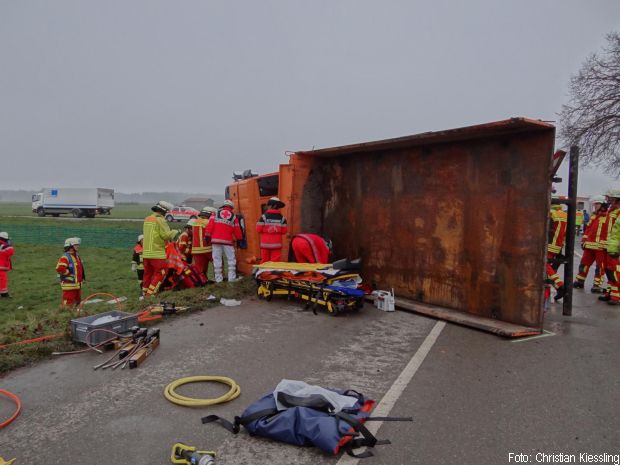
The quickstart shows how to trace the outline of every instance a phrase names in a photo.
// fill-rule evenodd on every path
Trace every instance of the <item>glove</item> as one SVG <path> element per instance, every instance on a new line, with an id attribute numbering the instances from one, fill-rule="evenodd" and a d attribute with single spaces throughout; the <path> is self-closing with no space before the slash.
<path id="1" fill-rule="evenodd" d="M 131 270 L 132 272 L 136 272 L 137 270 L 137 264 L 134 262 L 132 262 L 131 266 Z"/>

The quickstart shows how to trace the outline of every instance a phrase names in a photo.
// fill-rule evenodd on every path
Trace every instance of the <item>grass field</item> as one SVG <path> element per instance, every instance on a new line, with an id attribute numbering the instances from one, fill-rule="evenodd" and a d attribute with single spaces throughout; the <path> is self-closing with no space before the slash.
<path id="1" fill-rule="evenodd" d="M 150 204 L 117 204 L 112 210 L 110 215 L 99 216 L 96 218 L 109 219 L 107 218 L 120 219 L 142 219 L 150 213 Z M 31 203 L 22 202 L 0 202 L 0 217 L 5 216 L 24 216 L 36 218 L 40 220 L 55 220 L 55 218 L 49 216 L 39 219 L 31 209 Z M 71 215 L 62 215 L 58 218 L 71 218 Z"/>
<path id="2" fill-rule="evenodd" d="M 136 274 L 130 270 L 133 242 L 142 229 L 142 222 L 111 221 L 107 219 L 90 219 L 77 221 L 73 219 L 53 218 L 44 221 L 36 217 L 11 217 L 13 213 L 19 211 L 19 205 L 11 203 L 10 214 L 4 212 L 4 203 L 0 209 L 0 231 L 8 231 L 10 235 L 15 231 L 32 230 L 33 237 L 39 237 L 39 241 L 15 242 L 14 268 L 9 274 L 9 287 L 12 298 L 0 300 L 0 345 L 51 334 L 67 331 L 71 319 L 77 317 L 73 311 L 59 309 L 61 293 L 54 266 L 63 252 L 63 238 L 59 234 L 66 233 L 67 237 L 78 230 L 78 235 L 90 232 L 89 240 L 83 242 L 80 253 L 85 265 L 86 283 L 82 293 L 83 299 L 92 293 L 104 292 L 129 298 L 123 305 L 123 311 L 136 312 L 147 304 L 138 300 L 139 286 Z M 162 293 L 159 299 L 197 308 L 208 308 L 206 298 L 210 293 L 218 297 L 239 298 L 254 291 L 252 280 L 248 279 L 237 283 L 212 285 L 205 288 Z M 55 350 L 70 350 L 74 347 L 68 336 L 52 341 L 0 349 L 0 374 L 48 355 Z M 93 314 L 115 309 L 111 304 L 100 303 L 84 306 L 85 314 Z M 114 235 L 121 237 L 125 241 L 121 247 L 101 247 L 107 237 Z M 120 213 L 129 215 L 130 209 Z M 172 227 L 181 227 L 177 222 Z M 149 209 L 142 207 L 147 214 Z"/>

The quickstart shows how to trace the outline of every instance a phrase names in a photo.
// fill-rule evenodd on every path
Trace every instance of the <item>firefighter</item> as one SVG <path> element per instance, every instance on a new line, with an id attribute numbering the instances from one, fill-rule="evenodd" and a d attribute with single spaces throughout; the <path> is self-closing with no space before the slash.
<path id="1" fill-rule="evenodd" d="M 331 241 L 315 234 L 296 234 L 291 241 L 291 249 L 296 262 L 301 263 L 314 263 L 325 264 L 329 263 L 329 256 L 331 252 Z"/>
<path id="2" fill-rule="evenodd" d="M 177 247 L 179 252 L 186 263 L 192 263 L 192 233 L 193 227 L 195 223 L 195 219 L 190 219 L 186 224 L 183 232 L 179 236 L 177 240 Z"/>
<path id="3" fill-rule="evenodd" d="M 609 287 L 606 293 L 598 298 L 604 301 L 611 305 L 620 305 L 619 278 L 620 255 L 619 251 L 620 245 L 620 225 L 616 226 L 617 221 L 620 214 L 620 189 L 611 189 L 606 194 L 609 205 L 607 215 L 605 245 L 606 252 L 605 259 L 605 269 Z"/>
<path id="4" fill-rule="evenodd" d="M 136 272 L 139 281 L 140 289 L 140 300 L 144 300 L 144 295 L 142 289 L 142 284 L 144 271 L 143 254 L 143 235 L 139 235 L 136 243 L 134 246 L 131 267 L 132 272 Z"/>
<path id="5" fill-rule="evenodd" d="M 285 205 L 278 197 L 271 197 L 267 203 L 267 209 L 260 218 L 256 226 L 260 239 L 261 261 L 263 263 L 270 261 L 277 262 L 281 262 L 282 236 L 288 232 L 286 218 L 279 212 Z"/>
<path id="6" fill-rule="evenodd" d="M 217 213 L 217 209 L 213 207 L 204 207 L 200 212 L 198 217 L 194 222 L 192 230 L 192 258 L 194 267 L 194 270 L 201 274 L 206 280 L 208 277 L 208 268 L 209 264 L 212 260 L 212 246 L 210 240 L 206 235 L 206 228 L 213 213 Z"/>
<path id="7" fill-rule="evenodd" d="M 81 300 L 81 291 L 85 278 L 85 272 L 83 263 L 78 253 L 82 240 L 78 237 L 73 237 L 65 240 L 64 247 L 64 253 L 59 259 L 56 266 L 56 270 L 59 276 L 62 293 L 62 307 L 71 307 L 80 304 Z"/>
<path id="8" fill-rule="evenodd" d="M 557 273 L 560 263 L 559 261 L 566 237 L 567 219 L 567 214 L 562 209 L 561 205 L 551 205 L 550 218 L 549 235 L 547 249 L 547 263 L 546 268 L 547 272 L 547 276 L 556 290 L 556 294 L 553 300 L 557 301 L 563 298 L 565 294 L 565 287 L 563 282 Z"/>
<path id="9" fill-rule="evenodd" d="M 14 249 L 11 244 L 9 236 L 7 232 L 0 232 L 0 298 L 9 298 L 8 273 L 12 268 L 11 258 L 14 254 Z"/>
<path id="10" fill-rule="evenodd" d="M 596 196 L 591 199 L 594 209 L 581 240 L 581 246 L 583 250 L 583 255 L 579 267 L 579 272 L 573 284 L 574 289 L 584 288 L 585 281 L 592 263 L 596 262 L 596 266 L 593 285 L 591 289 L 591 293 L 604 293 L 602 283 L 605 273 L 605 263 L 604 265 L 605 253 L 604 246 L 601 240 L 606 238 L 603 234 L 606 228 L 607 215 L 606 217 L 607 207 L 604 196 Z"/>
<path id="11" fill-rule="evenodd" d="M 215 280 L 218 283 L 223 281 L 223 255 L 226 255 L 228 270 L 228 281 L 236 281 L 236 266 L 235 249 L 234 245 L 236 241 L 240 241 L 243 237 L 239 220 L 233 211 L 234 206 L 233 202 L 226 199 L 222 206 L 210 218 L 206 228 L 206 234 L 211 238 Z"/>
<path id="12" fill-rule="evenodd" d="M 142 286 L 143 292 L 146 297 L 151 296 L 157 293 L 161 284 L 165 278 L 167 273 L 166 256 L 166 242 L 174 240 L 178 233 L 178 230 L 171 230 L 164 218 L 167 212 L 173 208 L 173 205 L 164 201 L 160 201 L 151 208 L 153 214 L 145 218 L 143 228 L 143 248 L 144 272 Z"/>

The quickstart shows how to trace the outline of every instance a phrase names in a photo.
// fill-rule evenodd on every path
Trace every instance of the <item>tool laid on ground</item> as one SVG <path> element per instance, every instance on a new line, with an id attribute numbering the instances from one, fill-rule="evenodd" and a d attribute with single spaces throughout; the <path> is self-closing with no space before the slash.
<path id="1" fill-rule="evenodd" d="M 5 461 L 1 456 L 0 459 L 0 465 L 10 465 L 14 463 L 16 459 L 15 458 L 8 461 Z"/>
<path id="2" fill-rule="evenodd" d="M 213 465 L 216 453 L 213 451 L 202 451 L 196 450 L 197 448 L 186 445 L 182 443 L 177 443 L 172 447 L 171 456 L 171 462 L 175 464 L 196 465 Z"/>
<path id="3" fill-rule="evenodd" d="M 162 319 L 164 316 L 175 315 L 186 311 L 190 308 L 186 306 L 181 307 L 177 307 L 175 303 L 163 301 L 158 304 L 150 305 L 141 311 L 138 315 L 138 321 L 141 323 L 158 320 Z"/>
<path id="4" fill-rule="evenodd" d="M 100 368 L 104 369 L 109 368 L 115 369 L 119 367 L 123 369 L 129 366 L 130 369 L 136 368 L 159 346 L 160 340 L 160 330 L 157 328 L 142 328 L 135 326 L 131 328 L 131 335 L 128 337 L 122 337 L 117 340 L 114 347 L 116 351 L 113 355 L 103 362 L 93 367 L 96 370 Z"/>

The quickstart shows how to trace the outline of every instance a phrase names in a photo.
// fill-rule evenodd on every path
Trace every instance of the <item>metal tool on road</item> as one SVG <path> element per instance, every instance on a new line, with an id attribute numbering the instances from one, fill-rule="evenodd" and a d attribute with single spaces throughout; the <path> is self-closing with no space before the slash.
<path id="1" fill-rule="evenodd" d="M 177 443 L 172 447 L 171 456 L 171 462 L 175 464 L 196 465 L 213 465 L 216 453 L 213 451 L 198 451 L 196 447 L 192 447 L 181 443 Z"/>
<path id="2" fill-rule="evenodd" d="M 1 456 L 0 459 L 0 465 L 10 465 L 14 463 L 16 459 L 15 458 L 8 461 L 5 461 Z"/>

